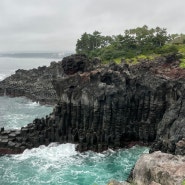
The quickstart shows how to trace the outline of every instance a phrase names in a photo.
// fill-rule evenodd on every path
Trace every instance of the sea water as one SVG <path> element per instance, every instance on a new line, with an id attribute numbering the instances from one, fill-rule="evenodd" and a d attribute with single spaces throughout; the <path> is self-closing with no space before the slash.
<path id="1" fill-rule="evenodd" d="M 29 123 L 32 123 L 35 118 L 40 118 L 44 117 L 45 119 L 45 116 L 52 112 L 53 108 L 50 106 L 42 106 L 38 104 L 40 103 L 32 102 L 32 101 L 25 98 L 20 97 L 16 98 L 12 98 L 5 96 L 0 96 L 0 127 L 4 127 L 6 129 L 19 129 Z"/>
<path id="2" fill-rule="evenodd" d="M 57 143 L 53 143 L 48 146 L 49 147 L 43 146 L 29 150 L 25 150 L 23 154 L 0 156 L 0 185 L 106 185 L 111 179 L 115 179 L 119 181 L 123 181 L 126 180 L 132 168 L 139 157 L 143 153 L 148 153 L 148 148 L 136 146 L 129 149 L 122 149 L 115 151 L 110 149 L 102 153 L 97 153 L 90 151 L 82 153 L 75 151 L 75 145 L 67 143 L 59 145 Z M 4 127 L 8 129 L 12 128 L 17 129 L 29 123 L 34 119 L 44 117 L 48 114 L 51 113 L 53 108 L 49 106 L 42 106 L 25 98 L 11 98 L 4 96 L 0 97 L 0 127 Z M 49 65 L 49 60 L 43 59 L 11 59 L 10 63 L 6 63 L 10 60 L 0 58 L 0 75 L 2 79 L 6 76 L 9 75 L 19 68 L 28 69 L 44 65 Z"/>

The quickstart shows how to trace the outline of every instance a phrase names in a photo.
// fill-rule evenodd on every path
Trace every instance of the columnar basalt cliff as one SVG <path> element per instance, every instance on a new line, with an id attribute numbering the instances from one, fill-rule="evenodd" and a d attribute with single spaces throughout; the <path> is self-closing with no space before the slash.
<path id="1" fill-rule="evenodd" d="M 45 118 L 35 120 L 19 131 L 7 131 L 2 128 L 0 134 L 0 153 L 18 153 L 27 148 L 37 147 L 44 144 L 47 145 L 52 142 L 57 142 L 62 143 L 69 142 L 78 144 L 77 148 L 79 151 L 92 150 L 100 152 L 107 149 L 108 147 L 115 148 L 124 147 L 136 142 L 147 143 L 153 143 L 151 151 L 160 150 L 167 152 L 185 155 L 185 146 L 184 142 L 185 134 L 184 116 L 185 111 L 184 90 L 185 90 L 184 81 L 185 71 L 178 68 L 178 63 L 173 56 L 166 58 L 160 58 L 153 61 L 144 61 L 137 65 L 129 66 L 123 61 L 119 66 L 113 63 L 109 65 L 102 65 L 98 58 L 90 61 L 83 55 L 73 55 L 62 60 L 61 65 L 61 72 L 57 73 L 51 80 L 59 100 L 52 113 Z M 18 91 L 20 87 L 16 86 L 14 90 Z M 52 87 L 49 91 L 53 91 Z M 8 84 L 5 88 L 8 89 Z"/>

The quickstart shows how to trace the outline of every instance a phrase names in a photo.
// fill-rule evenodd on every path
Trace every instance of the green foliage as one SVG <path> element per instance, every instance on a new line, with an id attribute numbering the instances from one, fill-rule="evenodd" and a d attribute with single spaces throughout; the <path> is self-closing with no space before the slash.
<path id="1" fill-rule="evenodd" d="M 181 44 L 176 46 L 178 50 L 179 53 L 183 55 L 185 55 L 185 44 Z"/>
<path id="2" fill-rule="evenodd" d="M 127 64 L 132 65 L 139 63 L 140 61 L 147 60 L 154 60 L 158 55 L 157 54 L 145 55 L 141 54 L 143 55 L 139 55 L 135 57 L 131 58 L 127 58 L 126 61 Z"/>
<path id="3" fill-rule="evenodd" d="M 136 58 L 129 58 L 131 59 L 126 59 L 126 63 L 130 65 L 133 65 L 138 63 L 138 59 Z"/>
<path id="4" fill-rule="evenodd" d="M 116 58 L 112 60 L 117 64 L 120 64 L 122 59 L 120 56 L 119 58 Z"/>
<path id="5" fill-rule="evenodd" d="M 182 183 L 182 185 L 185 185 L 185 180 L 183 180 Z"/>
<path id="6" fill-rule="evenodd" d="M 109 45 L 112 39 L 111 37 L 107 36 L 101 36 L 101 33 L 97 31 L 94 31 L 93 34 L 87 34 L 86 32 L 83 34 L 82 34 L 81 38 L 77 40 L 76 47 L 76 52 L 79 53 L 83 53 L 89 55 L 95 55 L 99 48 L 107 47 L 105 46 Z"/>
<path id="7" fill-rule="evenodd" d="M 181 58 L 183 59 L 180 59 L 180 68 L 185 68 L 185 58 Z"/>
<path id="8" fill-rule="evenodd" d="M 179 52 L 178 51 L 178 50 L 177 46 L 173 45 L 164 45 L 163 47 L 157 48 L 155 49 L 155 53 L 160 54 L 175 53 Z"/>
<path id="9" fill-rule="evenodd" d="M 185 44 L 178 44 L 180 45 L 176 45 L 177 49 L 178 49 L 178 53 L 180 56 L 180 63 L 179 67 L 181 68 L 185 68 Z"/>
<path id="10" fill-rule="evenodd" d="M 168 35 L 166 29 L 158 27 L 154 28 L 149 28 L 145 25 L 142 27 L 138 27 L 133 29 L 125 30 L 123 34 L 116 35 L 112 36 L 103 36 L 99 31 L 95 31 L 91 34 L 86 33 L 82 34 L 81 38 L 77 40 L 76 47 L 76 53 L 83 53 L 87 55 L 91 58 L 95 57 L 99 57 L 105 62 L 111 61 L 114 59 L 117 64 L 121 61 L 121 58 L 127 59 L 127 62 L 132 64 L 136 63 L 140 60 L 145 59 L 149 59 L 153 54 L 160 55 L 172 53 L 178 53 L 180 50 L 183 54 L 185 58 L 185 47 L 181 47 L 175 44 L 169 43 L 169 41 L 172 42 L 178 35 L 176 34 Z"/>

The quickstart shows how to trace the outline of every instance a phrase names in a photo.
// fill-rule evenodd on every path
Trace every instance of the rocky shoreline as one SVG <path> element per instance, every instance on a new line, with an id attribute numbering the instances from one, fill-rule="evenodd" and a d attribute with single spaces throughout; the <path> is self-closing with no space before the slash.
<path id="1" fill-rule="evenodd" d="M 41 104 L 45 104 L 54 105 L 57 101 L 57 96 L 55 90 L 53 89 L 52 82 L 53 78 L 60 74 L 62 69 L 61 62 L 51 62 L 50 66 L 49 67 L 43 66 L 36 69 L 26 70 L 20 69 L 14 72 L 16 73 L 8 77 L 4 80 L 0 82 L 0 96 L 6 95 L 11 97 L 15 97 L 24 96 L 32 100 L 40 103 Z"/>
<path id="2" fill-rule="evenodd" d="M 27 149 L 43 145 L 47 145 L 52 142 L 64 143 L 68 142 L 78 144 L 77 150 L 81 151 L 92 150 L 98 152 L 111 148 L 115 149 L 125 147 L 138 142 L 149 144 L 151 148 L 150 152 L 159 151 L 184 156 L 185 154 L 185 144 L 184 140 L 185 136 L 185 98 L 185 70 L 178 67 L 178 59 L 173 55 L 158 58 L 152 61 L 147 60 L 141 61 L 138 65 L 128 66 L 124 61 L 119 65 L 112 63 L 109 65 L 102 65 L 99 59 L 90 60 L 84 55 L 72 55 L 57 63 L 53 62 L 49 67 L 41 67 L 31 70 L 17 70 L 15 74 L 0 82 L 0 95 L 17 96 L 25 96 L 41 103 L 47 103 L 52 104 L 57 103 L 52 113 L 44 118 L 35 120 L 20 130 L 5 130 L 1 127 L 0 134 L 0 154 L 20 153 Z M 151 178 L 150 184 L 153 180 L 157 184 L 156 179 Z M 138 183 L 137 179 L 133 180 Z"/>

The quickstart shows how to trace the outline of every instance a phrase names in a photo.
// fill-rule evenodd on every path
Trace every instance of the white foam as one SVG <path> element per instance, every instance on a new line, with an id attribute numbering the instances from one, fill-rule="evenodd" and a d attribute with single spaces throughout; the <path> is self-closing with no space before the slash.
<path id="1" fill-rule="evenodd" d="M 28 150 L 28 149 L 23 152 L 24 153 L 19 155 L 13 156 L 18 160 L 24 160 L 35 157 L 38 158 L 45 159 L 52 162 L 61 160 L 61 158 L 65 158 L 76 155 L 78 153 L 75 150 L 76 145 L 74 144 L 68 144 L 70 143 L 64 144 L 60 144 L 60 145 L 56 143 L 52 143 L 48 146 L 45 146 L 43 145 L 37 148 L 35 148 Z"/>
<path id="2" fill-rule="evenodd" d="M 27 105 L 31 107 L 36 107 L 41 105 L 37 102 L 35 102 L 29 101 Z"/>
<path id="3" fill-rule="evenodd" d="M 108 150 L 100 154 L 95 152 L 89 151 L 83 153 L 79 153 L 75 151 L 75 144 L 63 144 L 51 143 L 48 147 L 42 146 L 30 150 L 26 150 L 23 154 L 16 155 L 12 155 L 12 157 L 3 157 L 0 161 L 0 168 L 4 174 L 0 180 L 0 184 L 5 184 L 4 182 L 11 184 L 13 182 L 17 184 L 63 184 L 71 185 L 88 184 L 106 184 L 108 180 L 115 178 L 119 180 L 123 180 L 127 175 L 132 168 L 133 164 L 132 160 L 136 160 L 135 159 L 134 155 L 137 154 L 139 148 L 135 147 L 130 149 L 125 149 L 114 151 Z M 128 155 L 131 151 L 132 156 Z"/>

